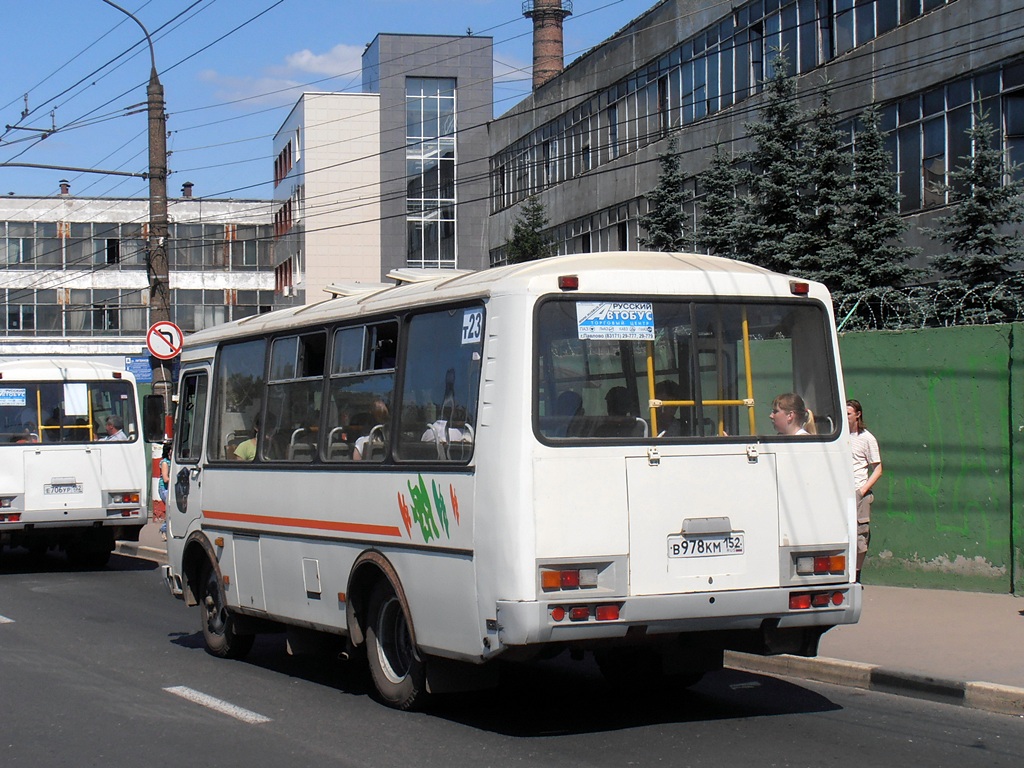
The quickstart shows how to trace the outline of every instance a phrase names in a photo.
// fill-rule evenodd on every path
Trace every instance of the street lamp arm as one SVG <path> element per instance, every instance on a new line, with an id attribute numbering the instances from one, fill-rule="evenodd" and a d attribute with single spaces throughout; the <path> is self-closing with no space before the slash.
<path id="1" fill-rule="evenodd" d="M 150 36 L 146 28 L 137 17 L 127 10 L 110 0 L 102 0 L 107 4 L 122 12 L 138 24 L 146 38 L 149 48 L 151 59 L 152 77 L 156 78 L 156 68 L 154 47 Z"/>

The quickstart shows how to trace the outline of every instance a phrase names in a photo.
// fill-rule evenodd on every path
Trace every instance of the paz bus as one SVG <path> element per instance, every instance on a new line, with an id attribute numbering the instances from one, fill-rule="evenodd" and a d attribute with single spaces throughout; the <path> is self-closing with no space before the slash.
<path id="1" fill-rule="evenodd" d="M 106 564 L 117 540 L 138 540 L 140 530 L 148 521 L 149 448 L 141 436 L 136 383 L 132 374 L 101 363 L 75 359 L 42 358 L 0 362 L 0 546 L 23 546 L 40 555 L 52 547 L 64 549 L 73 564 L 97 568 Z"/>
<path id="2" fill-rule="evenodd" d="M 429 693 L 493 685 L 499 660 L 526 661 L 564 651 L 592 654 L 609 681 L 686 687 L 722 665 L 724 650 L 814 655 L 822 632 L 859 619 L 862 591 L 854 576 L 855 502 L 839 355 L 829 295 L 824 287 L 725 259 L 699 255 L 632 252 L 566 256 L 475 272 L 396 270 L 391 284 L 335 284 L 324 302 L 254 316 L 192 334 L 183 351 L 176 418 L 166 580 L 171 593 L 198 609 L 207 651 L 222 657 L 243 657 L 259 632 L 285 631 L 298 648 L 313 633 L 333 633 L 352 659 L 366 659 L 378 699 L 400 710 L 418 706 Z M 772 402 L 779 393 L 798 393 L 814 414 L 814 434 L 777 434 L 772 427 Z"/>

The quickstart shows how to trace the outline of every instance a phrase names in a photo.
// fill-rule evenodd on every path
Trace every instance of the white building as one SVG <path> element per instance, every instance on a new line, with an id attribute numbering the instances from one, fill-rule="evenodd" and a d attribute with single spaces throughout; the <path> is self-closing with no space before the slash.
<path id="1" fill-rule="evenodd" d="M 148 199 L 76 198 L 62 182 L 62 195 L 46 198 L 11 196 L 0 198 L 0 294 L 5 306 L 0 328 L 0 358 L 36 355 L 123 356 L 145 354 L 145 332 L 149 325 L 149 276 L 147 272 Z M 272 208 L 268 200 L 209 200 L 191 197 L 191 185 L 186 184 L 183 197 L 168 200 L 169 237 L 167 245 L 172 319 L 186 332 L 269 310 L 274 302 Z"/>

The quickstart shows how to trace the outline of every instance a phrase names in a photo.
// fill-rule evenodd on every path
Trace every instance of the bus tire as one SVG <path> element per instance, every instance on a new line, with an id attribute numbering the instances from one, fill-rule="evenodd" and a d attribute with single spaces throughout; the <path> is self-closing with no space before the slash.
<path id="1" fill-rule="evenodd" d="M 201 618 L 201 626 L 206 651 L 216 657 L 230 659 L 242 659 L 250 652 L 256 635 L 235 633 L 234 618 L 227 608 L 215 569 L 208 561 L 203 567 L 199 584 L 199 606 Z"/>
<path id="2" fill-rule="evenodd" d="M 373 684 L 380 701 L 388 706 L 401 710 L 410 710 L 420 705 L 425 697 L 425 664 L 414 642 L 405 607 L 389 582 L 383 578 L 373 588 L 368 602 L 366 640 L 367 660 Z"/>

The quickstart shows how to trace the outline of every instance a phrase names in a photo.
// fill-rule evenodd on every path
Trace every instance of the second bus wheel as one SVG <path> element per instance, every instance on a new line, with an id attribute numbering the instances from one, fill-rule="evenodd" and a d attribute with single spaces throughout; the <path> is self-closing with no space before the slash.
<path id="1" fill-rule="evenodd" d="M 234 618 L 227 608 L 216 571 L 210 563 L 206 563 L 203 568 L 199 584 L 199 605 L 202 631 L 207 652 L 220 658 L 243 659 L 251 649 L 255 639 L 254 634 L 237 634 L 234 629 Z"/>
<path id="2" fill-rule="evenodd" d="M 425 694 L 425 666 L 418 650 L 414 645 L 412 632 L 406 618 L 406 612 L 401 600 L 389 582 L 382 580 L 375 585 L 371 593 L 368 605 L 366 639 L 368 663 L 374 686 L 382 702 L 399 710 L 409 710 L 421 704 Z"/>

